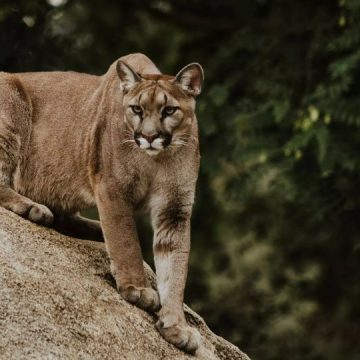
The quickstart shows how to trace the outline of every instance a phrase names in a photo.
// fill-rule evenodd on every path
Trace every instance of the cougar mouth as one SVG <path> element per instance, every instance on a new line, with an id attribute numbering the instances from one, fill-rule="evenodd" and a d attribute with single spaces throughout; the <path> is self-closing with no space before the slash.
<path id="1" fill-rule="evenodd" d="M 134 134 L 134 139 L 139 148 L 143 149 L 144 150 L 150 155 L 155 155 L 161 151 L 169 146 L 171 142 L 171 135 L 159 133 L 148 135 L 150 134 L 144 134 L 138 132 Z"/>
<path id="2" fill-rule="evenodd" d="M 157 149 L 150 147 L 152 148 L 149 148 L 145 150 L 147 154 L 152 156 L 156 155 L 162 151 L 158 149 Z"/>

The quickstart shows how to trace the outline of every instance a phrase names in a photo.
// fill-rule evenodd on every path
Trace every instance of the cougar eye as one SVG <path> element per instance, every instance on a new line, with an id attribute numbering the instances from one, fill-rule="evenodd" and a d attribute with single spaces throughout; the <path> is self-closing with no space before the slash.
<path id="1" fill-rule="evenodd" d="M 170 106 L 166 106 L 163 110 L 163 114 L 169 116 L 173 114 L 174 114 L 177 109 L 177 107 Z"/>
<path id="2" fill-rule="evenodd" d="M 130 105 L 130 107 L 135 114 L 137 115 L 141 115 L 143 112 L 142 108 L 140 106 L 136 105 Z"/>

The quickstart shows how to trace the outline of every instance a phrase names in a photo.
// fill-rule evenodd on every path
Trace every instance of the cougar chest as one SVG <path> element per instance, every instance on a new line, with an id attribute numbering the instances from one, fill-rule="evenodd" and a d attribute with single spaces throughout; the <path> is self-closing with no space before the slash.
<path id="1" fill-rule="evenodd" d="M 136 168 L 129 171 L 126 175 L 126 181 L 123 187 L 124 196 L 132 203 L 133 203 L 136 208 L 140 206 L 145 200 L 149 191 L 151 182 L 151 174 L 145 169 L 140 169 Z"/>

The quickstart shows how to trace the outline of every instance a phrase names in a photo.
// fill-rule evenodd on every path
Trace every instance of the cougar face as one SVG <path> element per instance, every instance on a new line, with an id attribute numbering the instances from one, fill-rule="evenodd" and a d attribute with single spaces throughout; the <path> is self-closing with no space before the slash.
<path id="1" fill-rule="evenodd" d="M 191 64 L 186 67 L 175 77 L 166 75 L 136 74 L 126 63 L 118 62 L 118 73 L 122 82 L 124 94 L 123 104 L 124 112 L 124 120 L 128 127 L 127 142 L 133 142 L 138 147 L 150 155 L 156 155 L 167 149 L 175 149 L 186 145 L 191 132 L 191 125 L 194 117 L 195 103 L 194 96 L 200 93 L 200 85 L 203 77 L 200 65 L 196 64 Z M 197 89 L 194 85 L 195 81 L 198 85 Z"/>

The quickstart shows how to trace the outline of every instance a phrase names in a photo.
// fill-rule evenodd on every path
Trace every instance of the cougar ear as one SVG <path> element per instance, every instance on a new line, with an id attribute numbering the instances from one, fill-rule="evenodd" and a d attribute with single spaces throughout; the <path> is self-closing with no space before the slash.
<path id="1" fill-rule="evenodd" d="M 191 63 L 179 71 L 175 78 L 175 82 L 179 84 L 184 91 L 188 94 L 192 96 L 198 96 L 201 92 L 201 88 L 204 78 L 204 73 L 202 68 L 200 64 L 196 63 Z"/>
<path id="2" fill-rule="evenodd" d="M 116 65 L 117 72 L 119 77 L 121 81 L 121 86 L 123 91 L 126 93 L 137 83 L 141 81 L 141 77 L 128 65 L 124 62 L 120 60 L 119 60 Z"/>

